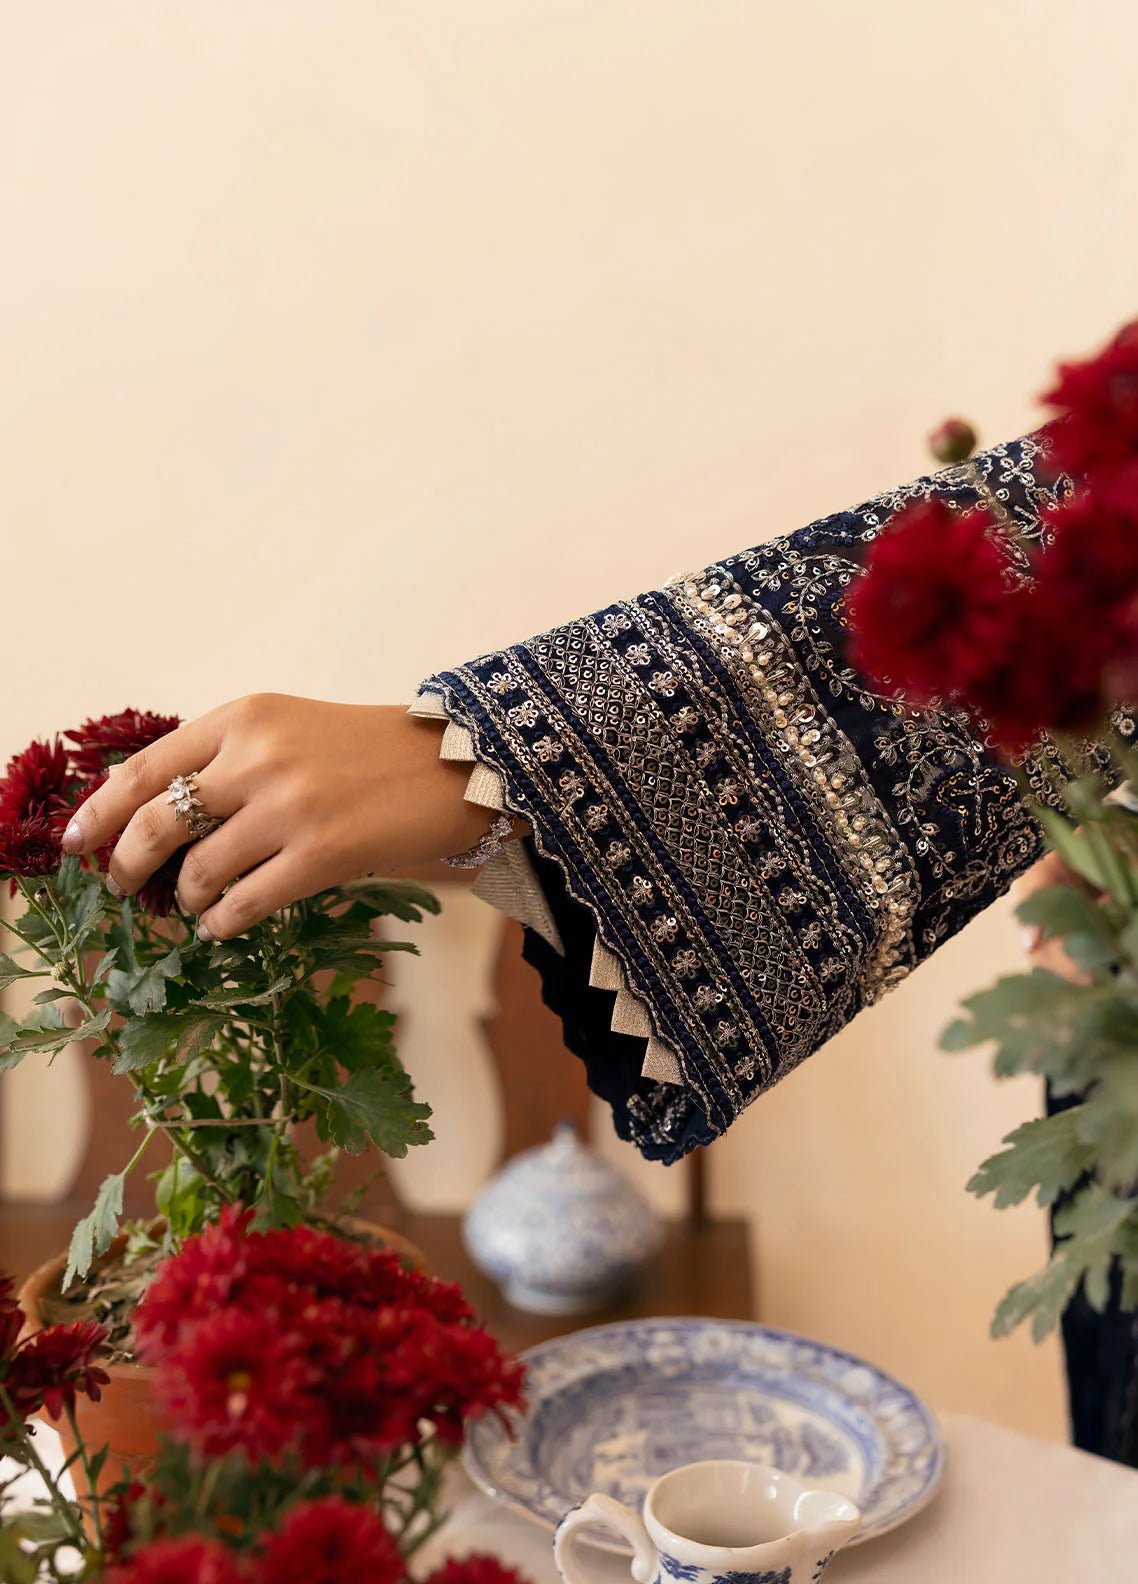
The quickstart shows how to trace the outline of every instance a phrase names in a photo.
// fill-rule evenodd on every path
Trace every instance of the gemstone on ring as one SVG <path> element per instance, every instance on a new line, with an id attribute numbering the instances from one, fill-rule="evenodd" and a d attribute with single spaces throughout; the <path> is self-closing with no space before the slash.
<path id="1" fill-rule="evenodd" d="M 209 814 L 197 792 L 196 779 L 198 772 L 191 772 L 185 775 L 175 775 L 169 784 L 167 802 L 173 806 L 176 820 L 185 820 L 191 839 L 199 839 L 215 830 L 223 821 Z"/>

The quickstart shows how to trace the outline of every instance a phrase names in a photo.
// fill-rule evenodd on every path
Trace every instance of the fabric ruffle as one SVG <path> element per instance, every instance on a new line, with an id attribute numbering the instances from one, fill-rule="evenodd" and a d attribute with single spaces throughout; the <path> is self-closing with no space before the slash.
<path id="1" fill-rule="evenodd" d="M 481 868 L 472 893 L 535 933 L 551 950 L 563 958 L 566 951 L 555 919 L 524 842 L 512 841 Z M 594 937 L 588 976 L 589 986 L 614 995 L 609 1024 L 611 1032 L 643 1040 L 642 1076 L 657 1082 L 680 1083 L 680 1065 L 674 1053 L 653 1034 L 647 1009 L 629 990 L 619 958 Z M 422 691 L 408 711 L 419 718 L 448 721 L 440 743 L 440 759 L 473 765 L 464 795 L 468 802 L 493 811 L 503 811 L 507 808 L 501 774 L 476 759 L 471 731 L 449 718 L 440 695 Z"/>

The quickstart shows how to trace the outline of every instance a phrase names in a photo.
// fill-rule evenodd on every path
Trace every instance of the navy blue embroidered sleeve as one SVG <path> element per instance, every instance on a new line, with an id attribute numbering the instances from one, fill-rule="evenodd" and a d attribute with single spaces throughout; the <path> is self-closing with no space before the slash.
<path id="1" fill-rule="evenodd" d="M 1017 798 L 1014 782 L 955 714 L 911 714 L 867 690 L 845 660 L 844 601 L 868 543 L 906 501 L 936 493 L 962 508 L 976 499 L 966 468 L 931 476 L 653 591 L 429 679 L 452 721 L 469 732 L 477 759 L 500 775 L 506 803 L 532 823 L 534 860 L 560 939 L 528 933 L 526 949 L 597 1092 L 611 1102 L 617 1129 L 650 1156 L 670 1161 L 718 1135 L 753 1098 L 789 1071 L 1000 894 L 1040 851 L 1039 831 Z M 1041 441 L 1032 437 L 983 453 L 976 463 L 1026 535 L 1039 534 L 1039 508 L 1066 485 L 1046 472 Z M 613 970 L 638 1014 L 613 1030 Z"/>

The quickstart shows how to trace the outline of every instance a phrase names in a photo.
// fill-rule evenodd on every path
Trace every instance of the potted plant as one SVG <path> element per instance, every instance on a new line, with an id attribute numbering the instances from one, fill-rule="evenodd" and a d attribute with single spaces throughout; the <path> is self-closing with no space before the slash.
<path id="1" fill-rule="evenodd" d="M 1003 1208 L 1034 1196 L 1053 1210 L 1054 1247 L 1046 1268 L 1013 1286 L 997 1310 L 992 1329 L 998 1336 L 1030 1318 L 1036 1340 L 1050 1332 L 1081 1288 L 1092 1312 L 1138 1310 L 1138 755 L 1134 703 L 1138 698 L 1138 326 L 1128 324 L 1093 358 L 1064 365 L 1045 400 L 1058 414 L 1047 426 L 1052 464 L 1069 475 L 1056 504 L 1044 512 L 1038 539 L 1020 539 L 997 498 L 972 474 L 979 500 L 972 510 L 950 510 L 939 497 L 910 503 L 875 542 L 850 597 L 854 660 L 869 682 L 911 709 L 933 703 L 960 709 L 1007 762 L 1051 854 L 1052 883 L 1037 889 L 1017 908 L 1020 921 L 1033 936 L 1063 942 L 1070 967 L 1064 974 L 1036 965 L 972 996 L 941 1041 L 948 1051 L 992 1045 L 999 1077 L 1028 1072 L 1049 1081 L 1052 1114 L 1024 1122 L 968 1184 Z M 952 419 L 932 437 L 939 460 L 959 465 L 967 486 L 975 437 L 969 424 Z M 1138 1463 L 1138 1380 L 1126 1354 L 1118 1456 Z"/>
<path id="2" fill-rule="evenodd" d="M 133 1312 L 159 1264 L 235 1205 L 244 1207 L 259 1230 L 325 1224 L 337 1157 L 371 1148 L 396 1157 L 431 1138 L 428 1106 L 416 1100 L 392 1044 L 393 1014 L 353 995 L 390 951 L 416 949 L 409 942 L 378 935 L 377 920 L 415 923 L 438 906 L 431 894 L 415 885 L 366 881 L 297 902 L 230 942 L 202 942 L 176 901 L 177 861 L 165 863 L 135 898 L 114 901 L 101 874 L 114 844 L 92 862 L 61 854 L 60 837 L 71 812 L 105 780 L 113 765 L 177 726 L 177 719 L 127 709 L 30 747 L 12 759 L 0 784 L 0 872 L 18 906 L 4 922 L 8 951 L 0 954 L 0 986 L 33 989 L 31 1009 L 20 1019 L 0 1013 L 0 1073 L 28 1058 L 46 1059 L 79 1040 L 135 1091 L 137 1141 L 75 1229 L 69 1249 L 36 1273 L 23 1294 L 29 1330 L 50 1322 L 93 1321 L 106 1328 L 99 1361 L 113 1381 L 97 1408 L 84 1399 L 87 1439 L 112 1446 L 102 1472 L 111 1479 L 151 1454 L 155 1446 L 148 1371 L 134 1358 Z M 125 1183 L 136 1172 L 154 1178 L 154 1213 L 121 1226 Z M 340 1213 L 341 1232 L 399 1244 L 393 1234 L 367 1233 Z M 326 1146 L 312 1159 L 301 1150 L 300 1128 Z"/>
<path id="3" fill-rule="evenodd" d="M 119 1584 L 403 1584 L 411 1557 L 440 1523 L 439 1489 L 446 1458 L 470 1417 L 518 1405 L 523 1373 L 476 1324 L 458 1289 L 408 1269 L 395 1253 L 301 1224 L 257 1232 L 252 1212 L 229 1209 L 164 1261 L 136 1308 L 138 1347 L 151 1368 L 163 1433 L 145 1470 L 105 1488 L 102 1449 L 83 1435 L 75 1409 L 98 1398 L 110 1381 L 101 1360 L 107 1328 L 89 1320 L 49 1326 L 20 1341 L 24 1318 L 7 1282 L 0 1281 L 0 1450 L 37 1477 L 36 1499 L 13 1500 L 12 1479 L 0 1480 L 0 1577 L 9 1584 L 81 1578 Z M 523 1584 L 491 1558 L 477 1556 L 437 1568 L 429 1584 Z M 38 1412 L 64 1418 L 77 1432 L 65 1464 L 44 1455 L 29 1419 Z M 67 1474 L 83 1471 L 90 1497 L 77 1504 L 68 1487 Z"/>

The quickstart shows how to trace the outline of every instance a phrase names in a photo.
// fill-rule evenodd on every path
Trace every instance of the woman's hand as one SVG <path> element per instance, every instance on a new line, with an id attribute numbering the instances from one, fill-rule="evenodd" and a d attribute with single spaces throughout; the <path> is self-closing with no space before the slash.
<path id="1" fill-rule="evenodd" d="M 224 939 L 242 932 L 288 903 L 372 873 L 395 873 L 467 850 L 487 832 L 493 815 L 463 800 L 470 767 L 439 760 L 440 725 L 410 717 L 402 707 L 341 705 L 275 694 L 256 694 L 222 706 L 176 729 L 114 768 L 108 780 L 78 810 L 63 840 L 66 852 L 90 854 L 120 835 L 112 855 L 107 883 L 114 895 L 131 895 L 189 839 L 167 798 L 172 777 L 197 772 L 197 791 L 207 812 L 225 823 L 186 848 L 178 884 L 178 901 L 185 911 L 198 914 L 202 938 Z"/>

